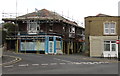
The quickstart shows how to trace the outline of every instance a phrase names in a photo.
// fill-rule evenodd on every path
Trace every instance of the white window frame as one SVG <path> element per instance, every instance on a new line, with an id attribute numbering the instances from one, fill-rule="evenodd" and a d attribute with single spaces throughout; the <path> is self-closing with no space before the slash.
<path id="1" fill-rule="evenodd" d="M 104 43 L 105 44 L 105 41 L 109 41 L 111 43 L 106 43 L 106 44 L 110 44 L 110 50 L 108 52 L 115 52 L 117 49 L 117 45 L 115 40 L 105 40 Z M 116 50 L 114 51 L 112 49 L 112 44 L 115 44 L 116 46 Z M 112 41 L 115 41 L 115 43 L 112 43 Z M 104 49 L 104 51 L 108 51 L 106 50 Z M 105 49 L 105 46 L 104 47 Z"/>
<path id="2" fill-rule="evenodd" d="M 75 33 L 75 27 L 73 26 L 72 25 L 69 29 L 70 34 L 71 33 Z"/>
<path id="3" fill-rule="evenodd" d="M 27 25 L 28 29 L 28 34 L 37 34 L 38 31 L 37 28 L 39 26 L 36 21 L 29 21 L 27 22 L 28 26 Z M 31 28 L 31 23 L 32 25 L 35 24 L 34 26 L 35 30 L 30 30 Z"/>
<path id="4" fill-rule="evenodd" d="M 116 44 L 116 40 L 106 40 L 104 41 L 109 41 L 110 43 L 109 42 L 110 46 L 110 50 L 109 51 L 105 51 L 105 47 L 104 45 L 103 56 L 106 57 L 118 57 L 118 45 Z M 112 49 L 112 44 L 115 44 L 116 45 L 115 50 L 114 52 Z M 114 41 L 114 43 L 111 42 Z"/>
<path id="5" fill-rule="evenodd" d="M 104 34 L 107 35 L 115 35 L 116 33 L 116 22 L 105 22 L 103 23 L 104 27 Z M 115 24 L 114 28 L 111 28 L 111 24 L 114 23 Z M 104 24 L 108 23 L 108 28 L 106 28 L 106 25 Z M 111 30 L 114 30 L 114 33 L 111 33 Z M 106 30 L 108 30 L 108 33 L 106 33 Z"/>

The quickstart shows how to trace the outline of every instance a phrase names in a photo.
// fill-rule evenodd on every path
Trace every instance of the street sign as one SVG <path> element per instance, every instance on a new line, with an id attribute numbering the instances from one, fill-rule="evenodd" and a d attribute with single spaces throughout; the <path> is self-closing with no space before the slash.
<path id="1" fill-rule="evenodd" d="M 120 40 L 116 40 L 116 44 L 120 44 Z"/>

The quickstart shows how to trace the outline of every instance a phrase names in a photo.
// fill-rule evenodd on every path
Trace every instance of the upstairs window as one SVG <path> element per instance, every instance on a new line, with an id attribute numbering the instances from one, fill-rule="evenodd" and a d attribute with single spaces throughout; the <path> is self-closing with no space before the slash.
<path id="1" fill-rule="evenodd" d="M 37 33 L 39 30 L 39 26 L 36 21 L 28 21 L 28 33 L 31 34 L 37 34 Z"/>
<path id="2" fill-rule="evenodd" d="M 49 31 L 53 31 L 53 24 L 50 24 L 49 27 Z"/>
<path id="3" fill-rule="evenodd" d="M 75 27 L 71 26 L 69 29 L 69 37 L 71 38 L 75 38 Z"/>
<path id="4" fill-rule="evenodd" d="M 65 31 L 66 30 L 64 25 L 63 27 L 63 31 Z"/>
<path id="5" fill-rule="evenodd" d="M 29 30 L 34 31 L 36 30 L 36 22 L 30 22 L 29 25 Z"/>
<path id="6" fill-rule="evenodd" d="M 71 26 L 69 30 L 70 33 L 75 33 L 75 27 Z"/>
<path id="7" fill-rule="evenodd" d="M 116 34 L 116 23 L 114 22 L 108 22 L 104 23 L 104 34 L 107 35 L 112 35 Z"/>

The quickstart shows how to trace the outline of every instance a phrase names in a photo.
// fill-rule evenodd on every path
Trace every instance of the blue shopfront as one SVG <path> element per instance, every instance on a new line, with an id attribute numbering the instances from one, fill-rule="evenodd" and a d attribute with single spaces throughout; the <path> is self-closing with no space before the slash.
<path id="1" fill-rule="evenodd" d="M 18 51 L 21 52 L 29 52 L 27 51 L 34 52 L 38 52 L 42 51 L 46 54 L 62 54 L 63 53 L 62 50 L 62 38 L 59 36 L 50 36 L 46 35 L 48 36 L 38 36 L 24 37 L 21 36 L 18 41 L 19 41 L 18 46 L 19 44 Z"/>

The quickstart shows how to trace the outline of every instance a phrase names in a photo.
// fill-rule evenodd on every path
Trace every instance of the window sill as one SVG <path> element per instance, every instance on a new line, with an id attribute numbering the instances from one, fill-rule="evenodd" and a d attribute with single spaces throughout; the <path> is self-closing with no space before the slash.
<path id="1" fill-rule="evenodd" d="M 117 36 L 117 34 L 102 34 L 105 36 Z"/>

